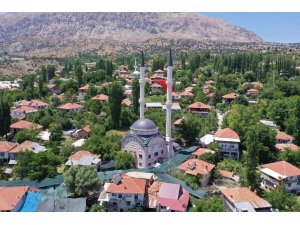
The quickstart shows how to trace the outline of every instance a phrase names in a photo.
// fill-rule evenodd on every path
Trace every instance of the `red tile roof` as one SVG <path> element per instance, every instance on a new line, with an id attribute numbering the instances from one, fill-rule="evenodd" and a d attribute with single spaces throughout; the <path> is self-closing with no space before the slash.
<path id="1" fill-rule="evenodd" d="M 164 78 L 160 75 L 156 74 L 153 75 L 149 78 L 153 80 L 154 79 L 162 79 Z"/>
<path id="2" fill-rule="evenodd" d="M 278 132 L 275 138 L 278 140 L 290 141 L 294 141 L 295 139 L 293 136 L 289 135 L 284 132 Z"/>
<path id="3" fill-rule="evenodd" d="M 83 128 L 81 129 L 87 132 L 88 133 L 92 132 L 91 131 L 91 127 L 88 125 Z"/>
<path id="4" fill-rule="evenodd" d="M 182 122 L 184 118 L 185 117 L 181 118 L 175 121 L 174 124 L 175 125 L 181 125 Z"/>
<path id="5" fill-rule="evenodd" d="M 243 187 L 241 188 L 231 188 L 221 189 L 221 193 L 231 202 L 233 203 L 248 202 L 256 209 L 261 208 L 268 208 L 272 206 L 265 200 L 261 198 L 253 192 L 248 188 Z"/>
<path id="6" fill-rule="evenodd" d="M 11 125 L 10 126 L 11 129 L 41 129 L 44 127 L 38 124 L 22 120 L 23 121 L 19 121 Z"/>
<path id="7" fill-rule="evenodd" d="M 76 152 L 72 155 L 69 158 L 69 160 L 79 161 L 82 157 L 87 156 L 96 157 L 94 158 L 98 158 L 101 156 L 94 154 L 93 154 L 90 152 L 85 150 L 81 150 L 81 151 Z"/>
<path id="8" fill-rule="evenodd" d="M 27 140 L 25 141 L 19 145 L 18 145 L 14 148 L 9 151 L 9 153 L 18 153 L 24 151 L 33 151 L 32 146 L 32 144 L 33 142 Z"/>
<path id="9" fill-rule="evenodd" d="M 300 176 L 300 169 L 297 167 L 285 161 L 278 161 L 280 162 L 276 162 L 262 165 L 263 168 L 267 168 L 283 176 L 289 177 L 294 176 Z"/>
<path id="10" fill-rule="evenodd" d="M 229 128 L 224 128 L 226 129 L 222 129 L 218 130 L 215 134 L 215 137 L 222 138 L 237 139 L 239 139 L 239 137 L 237 133 L 231 129 Z"/>
<path id="11" fill-rule="evenodd" d="M 257 88 L 258 87 L 263 87 L 264 86 L 263 83 L 259 82 L 252 82 L 250 83 L 254 86 L 253 87 Z"/>
<path id="12" fill-rule="evenodd" d="M 201 174 L 202 175 L 206 175 L 210 173 L 213 169 L 216 166 L 214 165 L 198 159 L 189 159 L 177 167 L 177 169 L 185 171 L 185 173 L 193 175 Z"/>
<path id="13" fill-rule="evenodd" d="M 121 180 L 120 183 L 117 184 L 112 181 L 109 186 L 107 190 L 108 193 L 121 193 L 140 194 L 144 194 L 146 190 L 146 180 L 144 179 L 135 178 L 131 177 L 121 174 L 114 175 L 116 176 L 121 176 Z"/>
<path id="14" fill-rule="evenodd" d="M 99 94 L 101 95 L 98 95 L 92 98 L 92 100 L 107 101 L 108 101 L 109 97 L 108 96 L 104 94 Z"/>
<path id="15" fill-rule="evenodd" d="M 57 108 L 59 109 L 68 110 L 75 109 L 79 109 L 83 108 L 83 106 L 79 104 L 75 103 L 67 103 L 63 105 Z"/>
<path id="16" fill-rule="evenodd" d="M 158 87 L 156 88 L 161 88 L 162 86 L 160 84 L 154 83 L 150 85 L 152 86 L 151 87 L 153 88 Z"/>
<path id="17" fill-rule="evenodd" d="M 88 91 L 89 87 L 89 85 L 85 85 L 85 86 L 79 88 L 80 91 Z"/>
<path id="18" fill-rule="evenodd" d="M 15 187 L 0 187 L 0 211 L 10 211 L 14 209 L 22 198 L 25 195 L 29 188 L 29 186 L 17 186 Z"/>
<path id="19" fill-rule="evenodd" d="M 122 105 L 123 104 L 129 107 L 130 106 L 134 103 L 131 102 L 133 101 L 128 98 L 126 98 L 122 101 Z"/>
<path id="20" fill-rule="evenodd" d="M 206 153 L 210 153 L 214 154 L 215 152 L 206 148 L 198 148 L 195 152 L 191 153 L 193 154 L 191 155 L 200 156 Z"/>
<path id="21" fill-rule="evenodd" d="M 50 105 L 49 104 L 40 100 L 36 99 L 34 100 L 32 100 L 29 105 L 29 106 L 34 107 L 42 107 Z"/>
<path id="22" fill-rule="evenodd" d="M 231 93 L 227 94 L 221 97 L 224 99 L 234 99 L 238 97 L 239 95 L 235 93 Z"/>
<path id="23" fill-rule="evenodd" d="M 223 170 L 219 170 L 219 172 L 220 176 L 231 179 L 233 178 L 234 174 L 233 172 Z"/>
<path id="24" fill-rule="evenodd" d="M 299 146 L 298 146 L 294 144 L 277 144 L 276 146 L 276 150 L 279 152 L 283 151 L 287 149 L 290 149 L 292 151 L 299 151 Z"/>
<path id="25" fill-rule="evenodd" d="M 34 108 L 29 106 L 21 106 L 21 107 L 11 110 L 11 112 L 16 112 L 25 113 L 25 114 L 37 112 L 37 109 Z"/>
<path id="26" fill-rule="evenodd" d="M 194 96 L 194 94 L 188 91 L 184 91 L 178 94 L 181 96 L 184 97 Z"/>
<path id="27" fill-rule="evenodd" d="M 57 87 L 59 86 L 56 84 L 49 84 L 46 86 L 50 89 Z"/>
<path id="28" fill-rule="evenodd" d="M 12 149 L 17 146 L 17 143 L 10 142 L 4 141 L 0 141 L 0 152 L 8 152 Z"/>
<path id="29" fill-rule="evenodd" d="M 257 89 L 251 88 L 253 89 L 250 89 L 246 92 L 249 94 L 259 94 L 260 93 Z"/>
<path id="30" fill-rule="evenodd" d="M 164 73 L 164 71 L 160 69 L 156 70 L 155 69 L 154 73 Z"/>
<path id="31" fill-rule="evenodd" d="M 200 102 L 195 102 L 197 103 L 194 103 L 188 106 L 189 109 L 210 109 L 211 107 L 210 106 Z"/>

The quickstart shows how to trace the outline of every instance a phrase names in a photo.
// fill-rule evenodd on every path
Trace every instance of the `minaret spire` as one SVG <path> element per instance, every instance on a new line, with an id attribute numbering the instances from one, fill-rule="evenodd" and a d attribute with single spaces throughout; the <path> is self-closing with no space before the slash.
<path id="1" fill-rule="evenodd" d="M 172 52 L 170 48 L 168 58 L 167 77 L 167 83 L 166 81 L 167 87 L 167 92 L 166 111 L 167 115 L 166 116 L 166 139 L 168 147 L 168 158 L 171 158 L 173 155 L 173 144 L 171 134 L 171 123 L 172 105 L 172 90 L 173 82 L 172 73 L 173 67 Z"/>
<path id="2" fill-rule="evenodd" d="M 141 59 L 140 76 L 139 82 L 140 84 L 140 96 L 139 100 L 140 106 L 140 119 L 144 119 L 144 108 L 145 102 L 144 98 L 145 92 L 145 68 L 144 57 L 144 53 L 142 50 L 141 55 Z"/>

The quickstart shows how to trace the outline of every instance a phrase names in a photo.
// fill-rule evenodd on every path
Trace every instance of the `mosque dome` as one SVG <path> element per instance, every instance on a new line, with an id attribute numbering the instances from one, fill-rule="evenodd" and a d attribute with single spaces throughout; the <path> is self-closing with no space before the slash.
<path id="1" fill-rule="evenodd" d="M 149 119 L 145 119 L 147 118 L 143 119 L 140 119 L 135 122 L 131 127 L 131 129 L 143 131 L 145 131 L 157 129 L 157 127 L 153 121 Z"/>

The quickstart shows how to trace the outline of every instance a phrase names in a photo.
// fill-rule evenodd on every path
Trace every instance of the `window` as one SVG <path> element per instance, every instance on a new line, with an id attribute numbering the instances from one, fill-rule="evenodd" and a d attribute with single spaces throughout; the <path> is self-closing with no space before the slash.
<path id="1" fill-rule="evenodd" d="M 122 194 L 118 194 L 118 197 L 121 198 L 122 198 Z"/>
<path id="2" fill-rule="evenodd" d="M 116 193 L 112 193 L 112 196 L 116 197 L 118 195 Z"/>
<path id="3" fill-rule="evenodd" d="M 291 187 L 291 183 L 288 183 L 288 187 Z"/>
<path id="4" fill-rule="evenodd" d="M 130 206 L 131 204 L 131 202 L 130 201 L 126 201 L 127 206 Z"/>
<path id="5" fill-rule="evenodd" d="M 161 150 L 161 154 L 165 153 L 164 152 L 164 150 Z"/>
<path id="6" fill-rule="evenodd" d="M 158 156 L 158 152 L 156 152 L 155 151 L 154 156 Z"/>
<path id="7" fill-rule="evenodd" d="M 4 153 L 0 153 L 0 156 L 4 156 Z"/>
<path id="8" fill-rule="evenodd" d="M 139 154 L 139 159 L 142 159 L 143 158 L 141 154 Z"/>
<path id="9" fill-rule="evenodd" d="M 113 202 L 113 206 L 116 206 L 118 204 L 115 202 Z"/>
<path id="10" fill-rule="evenodd" d="M 142 163 L 139 163 L 139 166 L 142 166 Z"/>
<path id="11" fill-rule="evenodd" d="M 138 194 L 134 194 L 136 195 L 134 197 L 136 201 L 138 198 Z"/>
<path id="12" fill-rule="evenodd" d="M 148 157 L 149 160 L 151 158 L 151 154 L 149 154 Z"/>
<path id="13" fill-rule="evenodd" d="M 148 166 L 152 165 L 150 164 L 152 163 L 148 163 Z"/>

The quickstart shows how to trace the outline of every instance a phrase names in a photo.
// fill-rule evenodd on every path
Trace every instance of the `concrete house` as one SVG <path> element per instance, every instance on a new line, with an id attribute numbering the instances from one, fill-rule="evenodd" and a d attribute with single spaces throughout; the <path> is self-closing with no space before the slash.
<path id="1" fill-rule="evenodd" d="M 293 192 L 296 193 L 300 193 L 300 169 L 297 167 L 285 161 L 278 161 L 280 162 L 276 162 L 262 165 L 262 169 L 260 170 L 261 174 L 261 180 L 262 178 L 261 186 L 265 188 L 265 189 L 272 190 L 281 185 L 283 185 L 287 191 Z"/>
<path id="2" fill-rule="evenodd" d="M 208 163 L 199 159 L 190 159 L 180 164 L 177 168 L 180 174 L 186 174 L 195 176 L 199 176 L 199 182 L 201 185 L 202 186 L 207 186 L 210 180 L 210 178 L 212 174 L 213 168 L 214 170 L 215 165 Z"/>
<path id="3" fill-rule="evenodd" d="M 225 206 L 226 210 L 230 212 L 270 212 L 272 211 L 272 207 L 270 203 L 263 199 L 259 197 L 256 193 L 252 192 L 249 188 L 243 187 L 239 187 L 237 188 L 229 188 L 221 189 L 221 193 Z"/>
<path id="4" fill-rule="evenodd" d="M 126 211 L 132 209 L 137 209 L 143 207 L 145 202 L 146 184 L 146 180 L 132 177 L 122 174 L 115 175 L 110 183 L 105 183 L 104 189 L 100 194 L 98 201 L 101 203 L 99 204 L 103 206 L 109 211 L 114 211 L 121 212 Z"/>
<path id="5" fill-rule="evenodd" d="M 239 159 L 240 157 L 240 152 L 239 147 L 240 139 L 237 133 L 231 129 L 230 128 L 226 128 L 224 129 L 218 130 L 214 136 L 214 142 L 215 140 L 218 144 L 219 152 L 220 152 L 222 157 L 224 158 L 228 158 Z"/>

